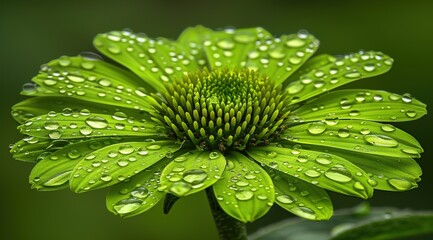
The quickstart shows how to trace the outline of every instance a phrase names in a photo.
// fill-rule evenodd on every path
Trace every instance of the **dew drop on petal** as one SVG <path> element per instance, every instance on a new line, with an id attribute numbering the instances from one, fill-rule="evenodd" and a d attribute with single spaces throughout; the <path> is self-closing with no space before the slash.
<path id="1" fill-rule="evenodd" d="M 315 213 L 312 209 L 305 207 L 293 207 L 295 208 L 291 208 L 290 211 L 295 214 L 304 218 L 312 220 L 316 219 L 316 217 L 317 217 Z"/>
<path id="2" fill-rule="evenodd" d="M 205 181 L 208 176 L 207 172 L 203 170 L 199 169 L 192 169 L 187 171 L 183 174 L 183 178 L 182 179 L 186 182 L 191 183 L 189 184 L 195 185 L 199 184 Z"/>
<path id="3" fill-rule="evenodd" d="M 243 190 L 245 191 L 241 191 L 236 193 L 235 194 L 236 199 L 243 201 L 249 200 L 253 198 L 254 194 L 253 192 L 248 190 Z"/>
<path id="4" fill-rule="evenodd" d="M 404 191 L 407 190 L 411 189 L 413 187 L 412 184 L 412 183 L 405 179 L 397 178 L 391 178 L 386 181 L 392 186 L 392 187 L 398 190 Z"/>
<path id="5" fill-rule="evenodd" d="M 135 198 L 131 198 L 129 199 L 125 199 L 121 200 L 114 205 L 114 210 L 119 214 L 125 214 L 130 213 L 136 210 L 141 206 L 142 202 L 141 200 Z"/>
<path id="6" fill-rule="evenodd" d="M 326 124 L 325 124 L 321 122 L 315 122 L 311 123 L 308 127 L 308 132 L 314 135 L 317 135 L 323 133 L 326 129 L 326 127 L 327 129 Z"/>
<path id="7" fill-rule="evenodd" d="M 376 146 L 387 147 L 397 147 L 399 143 L 394 139 L 388 136 L 382 135 L 378 135 L 370 134 L 364 136 L 364 140 L 369 143 Z"/>
<path id="8" fill-rule="evenodd" d="M 169 190 L 174 194 L 177 196 L 181 196 L 185 194 L 190 191 L 191 187 L 191 185 L 185 182 L 179 181 L 174 183 L 173 183 Z"/>
<path id="9" fill-rule="evenodd" d="M 143 187 L 138 187 L 136 188 L 130 193 L 132 197 L 139 198 L 139 199 L 143 199 L 149 196 L 149 190 L 147 188 Z"/>
<path id="10" fill-rule="evenodd" d="M 343 183 L 350 182 L 352 179 L 352 175 L 347 169 L 340 167 L 332 167 L 326 171 L 324 175 L 329 179 L 330 179 L 337 182 Z"/>
<path id="11" fill-rule="evenodd" d="M 287 195 L 278 195 L 276 198 L 277 201 L 283 204 L 290 204 L 294 202 L 294 199 L 291 197 Z"/>
<path id="12" fill-rule="evenodd" d="M 93 128 L 100 129 L 106 128 L 108 125 L 108 123 L 106 119 L 98 116 L 92 116 L 90 117 L 89 117 L 85 120 L 86 124 Z"/>

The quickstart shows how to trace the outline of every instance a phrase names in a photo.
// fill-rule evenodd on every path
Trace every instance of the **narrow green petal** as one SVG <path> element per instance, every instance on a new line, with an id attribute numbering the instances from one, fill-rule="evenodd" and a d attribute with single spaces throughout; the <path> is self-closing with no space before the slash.
<path id="1" fill-rule="evenodd" d="M 376 189 L 390 191 L 406 191 L 417 187 L 422 171 L 417 162 L 410 158 L 395 158 L 363 154 L 354 152 L 350 152 L 332 149 L 330 152 L 334 154 L 342 157 L 348 160 L 364 170 L 369 176 L 371 185 Z"/>
<path id="2" fill-rule="evenodd" d="M 70 108 L 60 113 L 54 113 L 54 112 L 27 120 L 23 125 L 19 126 L 20 131 L 25 134 L 43 139 L 50 139 L 54 140 L 61 139 L 74 139 L 88 137 L 126 136 L 163 136 L 164 128 L 153 122 L 145 122 L 131 118 L 122 113 L 110 115 L 89 113 L 89 111 L 81 112 L 73 112 Z"/>
<path id="3" fill-rule="evenodd" d="M 26 83 L 24 84 L 21 92 L 20 93 L 21 95 L 28 96 L 61 96 L 63 95 L 58 92 L 56 92 L 45 87 L 43 86 L 45 85 L 40 85 L 33 82 L 29 82 L 31 83 Z M 46 72 L 47 67 L 44 65 L 41 69 L 41 71 L 45 70 Z"/>
<path id="4" fill-rule="evenodd" d="M 142 119 L 146 117 L 146 112 L 137 109 L 133 109 L 110 105 L 102 104 L 94 102 L 84 101 L 67 97 L 33 97 L 20 102 L 12 107 L 12 115 L 19 123 L 23 123 L 29 119 L 38 116 L 47 114 L 52 111 L 57 112 L 61 112 L 66 109 L 66 110 L 70 109 L 75 112 L 79 112 L 83 110 L 87 110 L 94 113 L 100 113 L 105 114 L 109 113 L 122 112 L 131 117 L 138 119 Z"/>
<path id="5" fill-rule="evenodd" d="M 370 52 L 361 52 L 343 56 L 344 57 L 338 57 L 331 63 L 324 65 L 320 61 L 318 66 L 307 73 L 303 74 L 297 80 L 293 81 L 287 86 L 286 91 L 292 99 L 292 103 L 296 103 L 310 98 L 317 95 L 353 81 L 378 75 L 387 72 L 391 67 L 393 60 L 388 56 L 380 52 L 368 51 Z"/>
<path id="6" fill-rule="evenodd" d="M 406 94 L 402 96 L 397 94 L 385 92 L 385 91 L 357 89 L 351 89 L 349 90 L 341 90 L 328 93 L 330 94 L 321 95 L 292 112 L 290 116 L 290 121 L 316 121 L 324 119 L 355 119 L 388 122 L 398 122 L 415 120 L 427 114 L 426 105 Z"/>
<path id="7" fill-rule="evenodd" d="M 175 42 L 162 38 L 152 39 L 140 33 L 136 34 L 129 31 L 113 31 L 111 32 L 97 35 L 94 40 L 94 46 L 105 55 L 125 66 L 140 77 L 156 91 L 162 91 L 164 88 L 163 82 L 167 82 L 176 78 L 182 78 L 185 72 L 194 71 L 200 69 L 193 55 L 188 52 L 186 47 Z"/>
<path id="8" fill-rule="evenodd" d="M 82 100 L 128 108 L 152 111 L 153 109 L 146 99 L 151 97 L 146 94 L 149 86 L 142 82 L 136 75 L 105 62 L 97 60 L 92 60 L 82 57 L 70 57 L 64 56 L 48 63 L 46 69 L 40 71 L 38 75 L 32 79 L 36 83 L 52 91 L 64 96 Z"/>
<path id="9" fill-rule="evenodd" d="M 165 168 L 162 173 L 160 181 L 161 189 L 180 197 L 189 195 L 201 191 L 214 184 L 221 176 L 226 165 L 226 161 L 223 154 L 218 151 L 203 151 L 196 150 L 186 153 L 176 158 L 170 163 Z"/>
<path id="10" fill-rule="evenodd" d="M 120 182 L 112 187 L 106 198 L 106 205 L 108 210 L 113 213 L 122 217 L 132 217 L 148 210 L 157 204 L 167 193 L 158 190 L 159 186 L 159 177 L 163 169 L 171 160 L 167 158 L 158 162 L 153 165 L 130 178 L 128 181 Z"/>
<path id="11" fill-rule="evenodd" d="M 417 140 L 407 133 L 390 125 L 367 121 L 351 120 L 333 120 L 331 121 L 306 123 L 290 127 L 282 133 L 282 138 L 286 139 L 293 142 L 298 143 L 322 146 L 341 149 L 355 152 L 392 157 L 400 157 L 405 158 L 414 157 L 418 157 L 423 150 Z"/>
<path id="12" fill-rule="evenodd" d="M 68 187 L 68 182 L 71 177 L 71 174 L 74 168 L 86 155 L 99 149 L 122 141 L 121 137 L 117 139 L 107 138 L 102 138 L 98 139 L 91 139 L 67 145 L 54 152 L 47 155 L 34 166 L 29 177 L 29 180 L 32 185 L 32 187 L 42 191 L 47 191 L 56 190 Z"/>
<path id="13" fill-rule="evenodd" d="M 75 167 L 72 173 L 73 178 L 70 179 L 70 188 L 76 192 L 83 192 L 113 185 L 133 176 L 167 156 L 172 156 L 182 145 L 170 140 L 165 141 L 128 142 L 111 145 L 95 151 L 85 156 Z M 100 163 L 100 165 L 95 166 L 95 163 Z"/>
<path id="14" fill-rule="evenodd" d="M 229 154 L 225 155 L 227 162 L 227 166 L 220 180 L 213 185 L 213 191 L 219 204 L 224 211 L 231 216 L 243 222 L 252 222 L 266 214 L 271 207 L 274 201 L 274 187 L 271 179 L 266 171 L 261 167 L 244 155 L 235 151 L 231 151 Z"/>
<path id="15" fill-rule="evenodd" d="M 303 181 L 291 176 L 274 171 L 272 171 L 272 180 L 275 186 L 276 198 L 276 203 L 281 207 L 300 217 L 312 220 L 327 220 L 331 218 L 333 214 L 333 207 L 332 202 L 326 191 L 310 183 Z"/>
<path id="16" fill-rule="evenodd" d="M 47 150 L 52 143 L 52 141 L 44 139 L 38 139 L 37 137 L 27 136 L 26 137 L 19 141 L 15 143 L 12 147 L 10 151 L 13 155 L 14 159 L 27 162 L 37 162 L 40 155 L 44 155 L 45 152 L 50 153 L 50 152 L 51 151 Z"/>
<path id="17" fill-rule="evenodd" d="M 195 27 L 190 27 L 184 30 L 180 35 L 176 41 L 194 57 L 195 61 L 200 68 L 207 67 L 208 64 L 206 54 L 204 50 L 203 42 L 211 37 L 210 36 L 213 32 L 212 30 L 199 25 Z"/>
<path id="18" fill-rule="evenodd" d="M 296 148 L 268 146 L 258 147 L 248 150 L 247 153 L 255 160 L 274 169 L 299 179 L 326 189 L 345 194 L 365 198 L 372 197 L 373 189 L 368 182 L 368 178 L 366 172 L 349 161 L 336 155 L 315 151 L 307 150 Z"/>

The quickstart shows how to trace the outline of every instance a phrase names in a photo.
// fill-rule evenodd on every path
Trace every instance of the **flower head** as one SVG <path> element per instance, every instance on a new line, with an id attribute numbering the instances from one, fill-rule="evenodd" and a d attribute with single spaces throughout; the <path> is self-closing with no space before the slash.
<path id="1" fill-rule="evenodd" d="M 383 53 L 371 51 L 361 52 L 341 56 L 321 55 L 311 58 L 318 46 L 319 41 L 305 31 L 276 38 L 262 28 L 230 29 L 214 31 L 199 26 L 186 29 L 176 41 L 161 38 L 155 39 L 128 31 L 115 31 L 98 35 L 94 41 L 95 48 L 122 66 L 104 61 L 92 53 L 71 57 L 63 56 L 44 65 L 31 84 L 26 84 L 22 93 L 33 97 L 14 105 L 12 114 L 21 125 L 18 129 L 26 136 L 14 145 L 11 151 L 16 159 L 36 163 L 30 175 L 30 183 L 36 189 L 46 191 L 68 188 L 78 193 L 108 187 L 107 208 L 114 213 L 126 217 L 132 216 L 148 210 L 166 196 L 182 197 L 211 188 L 221 208 L 229 215 L 243 222 L 250 222 L 264 215 L 274 203 L 303 218 L 321 220 L 330 218 L 333 212 L 332 203 L 326 190 L 364 198 L 372 197 L 373 190 L 403 191 L 417 187 L 421 170 L 413 158 L 419 157 L 422 149 L 418 142 L 407 133 L 388 123 L 414 120 L 426 114 L 425 105 L 407 94 L 401 95 L 376 90 L 360 89 L 331 90 L 353 81 L 382 74 L 391 68 L 393 60 Z"/>

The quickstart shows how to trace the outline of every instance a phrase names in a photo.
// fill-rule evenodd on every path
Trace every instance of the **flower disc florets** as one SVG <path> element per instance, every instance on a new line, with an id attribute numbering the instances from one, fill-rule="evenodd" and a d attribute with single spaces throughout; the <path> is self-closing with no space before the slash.
<path id="1" fill-rule="evenodd" d="M 166 86 L 168 91 L 164 94 L 161 105 L 162 117 L 171 135 L 181 140 L 190 140 L 198 147 L 202 149 L 218 149 L 222 151 L 232 148 L 243 149 L 247 146 L 266 145 L 281 131 L 283 121 L 288 115 L 286 95 L 282 93 L 280 86 L 276 87 L 272 80 L 264 76 L 260 76 L 254 71 L 246 69 L 240 70 L 217 69 L 212 71 L 205 70 L 186 74 L 184 78 Z"/>

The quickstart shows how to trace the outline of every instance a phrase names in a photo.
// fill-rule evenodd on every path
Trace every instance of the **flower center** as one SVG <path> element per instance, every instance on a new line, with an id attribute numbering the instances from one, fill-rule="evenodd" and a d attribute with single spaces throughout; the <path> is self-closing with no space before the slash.
<path id="1" fill-rule="evenodd" d="M 268 78 L 259 76 L 256 72 L 247 69 L 241 70 L 216 69 L 210 72 L 206 70 L 186 74 L 182 80 L 178 80 L 166 85 L 167 90 L 161 100 L 160 112 L 164 115 L 159 117 L 165 124 L 171 137 L 181 140 L 189 140 L 199 148 L 204 149 L 217 149 L 224 151 L 232 148 L 241 150 L 248 146 L 267 145 L 281 130 L 283 122 L 289 114 L 287 96 L 281 92 L 281 86 L 275 87 L 274 83 Z"/>

